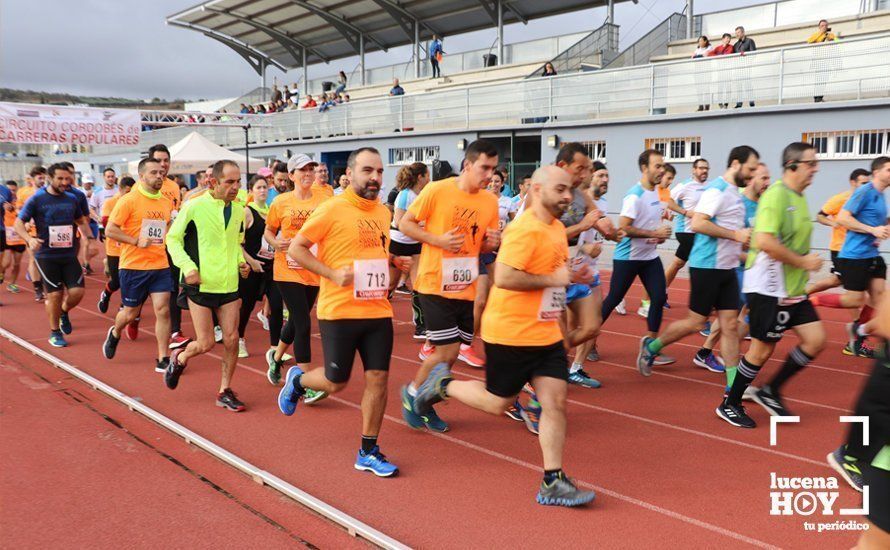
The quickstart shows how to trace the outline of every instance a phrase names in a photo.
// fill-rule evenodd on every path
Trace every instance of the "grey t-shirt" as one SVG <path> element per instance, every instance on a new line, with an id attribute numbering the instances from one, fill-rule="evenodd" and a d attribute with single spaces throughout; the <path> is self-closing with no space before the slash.
<path id="1" fill-rule="evenodd" d="M 560 220 L 567 228 L 571 226 L 576 225 L 583 219 L 586 214 L 586 210 L 587 204 L 583 192 L 577 188 L 573 188 L 573 199 L 565 213 Z M 578 236 L 569 239 L 569 246 L 575 246 L 578 240 Z"/>

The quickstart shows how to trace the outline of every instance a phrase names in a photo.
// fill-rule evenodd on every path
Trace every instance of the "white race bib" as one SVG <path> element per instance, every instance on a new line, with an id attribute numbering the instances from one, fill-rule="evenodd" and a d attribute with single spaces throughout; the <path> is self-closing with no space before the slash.
<path id="1" fill-rule="evenodd" d="M 471 257 L 459 257 L 443 258 L 442 263 L 442 292 L 459 292 L 471 286 L 478 277 L 479 273 L 479 260 L 477 256 Z"/>
<path id="2" fill-rule="evenodd" d="M 268 243 L 264 237 L 261 237 L 260 247 L 257 253 L 257 257 L 268 260 L 274 258 L 274 248 Z"/>
<path id="3" fill-rule="evenodd" d="M 20 239 L 17 233 L 13 227 L 9 227 L 5 227 L 6 238 L 8 242 L 13 241 L 19 241 Z"/>
<path id="4" fill-rule="evenodd" d="M 543 291 L 538 313 L 538 321 L 557 321 L 565 309 L 566 303 L 566 291 L 565 287 L 547 287 Z"/>
<path id="5" fill-rule="evenodd" d="M 157 220 L 143 219 L 141 225 L 140 236 L 146 238 L 148 241 L 149 245 L 163 245 L 166 233 L 167 225 L 164 220 Z"/>
<path id="6" fill-rule="evenodd" d="M 286 252 L 285 255 L 287 262 L 287 267 L 291 269 L 299 270 L 303 270 L 305 268 L 296 261 L 297 260 L 292 259 Z M 315 256 L 317 256 L 318 247 L 317 243 L 310 247 L 310 252 Z"/>
<path id="7" fill-rule="evenodd" d="M 385 259 L 377 259 L 373 260 L 354 260 L 354 297 L 358 300 L 373 300 L 386 298 L 389 286 L 389 262 Z"/>
<path id="8" fill-rule="evenodd" d="M 61 226 L 49 226 L 49 248 L 69 248 L 73 247 L 73 243 L 74 235 L 73 226 L 69 225 L 65 225 Z"/>
<path id="9" fill-rule="evenodd" d="M 177 209 L 173 209 L 171 212 L 170 217 L 171 222 L 175 220 L 177 215 L 178 215 L 178 211 Z"/>
<path id="10" fill-rule="evenodd" d="M 507 220 L 502 218 L 498 220 L 498 229 L 499 231 L 503 231 L 507 223 Z"/>

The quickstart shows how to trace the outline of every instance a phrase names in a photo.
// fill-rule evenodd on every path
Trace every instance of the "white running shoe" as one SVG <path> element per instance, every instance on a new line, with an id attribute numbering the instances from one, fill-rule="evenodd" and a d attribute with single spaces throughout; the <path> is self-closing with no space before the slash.
<path id="1" fill-rule="evenodd" d="M 223 339 L 223 334 L 222 330 L 220 326 L 215 326 L 214 329 L 214 338 L 216 343 L 221 343 Z"/>
<path id="2" fill-rule="evenodd" d="M 650 306 L 649 302 L 644 300 L 641 304 L 641 305 L 637 311 L 637 314 L 642 317 L 648 317 Z"/>
<path id="3" fill-rule="evenodd" d="M 626 307 L 625 300 L 621 299 L 623 300 L 616 306 L 614 311 L 620 315 L 626 315 L 627 313 Z"/>
<path id="4" fill-rule="evenodd" d="M 238 351 L 238 358 L 246 358 L 249 356 L 244 338 L 239 338 Z"/>
<path id="5" fill-rule="evenodd" d="M 269 325 L 269 319 L 263 314 L 262 310 L 261 310 L 257 312 L 256 316 L 258 320 L 262 323 L 263 328 L 266 332 L 270 330 Z"/>

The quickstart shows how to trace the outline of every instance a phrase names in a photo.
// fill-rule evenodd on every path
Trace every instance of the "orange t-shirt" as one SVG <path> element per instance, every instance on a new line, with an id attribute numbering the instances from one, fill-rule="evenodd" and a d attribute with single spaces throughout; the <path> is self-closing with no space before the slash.
<path id="1" fill-rule="evenodd" d="M 120 197 L 122 196 L 119 190 L 116 194 L 109 198 L 103 203 L 100 215 L 103 221 L 103 225 L 107 225 L 107 224 L 115 205 Z M 106 256 L 119 257 L 121 250 L 121 243 L 115 240 L 110 238 L 106 234 L 105 243 Z"/>
<path id="2" fill-rule="evenodd" d="M 498 199 L 485 189 L 473 194 L 459 190 L 456 177 L 429 183 L 410 206 L 408 210 L 418 222 L 424 222 L 426 231 L 436 235 L 441 235 L 453 229 L 465 235 L 464 244 L 457 254 L 423 243 L 415 288 L 419 293 L 437 295 L 451 299 L 474 300 L 476 292 L 476 278 L 478 274 L 479 255 L 485 240 L 486 230 L 497 230 L 499 221 L 498 210 Z"/>
<path id="3" fill-rule="evenodd" d="M 299 234 L 318 246 L 317 258 L 333 270 L 352 265 L 355 275 L 353 284 L 341 287 L 325 277 L 321 279 L 317 310 L 317 319 L 324 320 L 392 318 L 392 307 L 387 297 L 389 284 L 389 255 L 388 250 L 391 213 L 380 201 L 363 199 L 349 189 L 344 193 L 323 202 L 304 223 Z"/>
<path id="4" fill-rule="evenodd" d="M 172 217 L 175 219 L 175 217 L 181 207 L 182 199 L 180 187 L 171 179 L 165 178 L 160 193 L 162 194 L 171 201 L 174 213 Z"/>
<path id="5" fill-rule="evenodd" d="M 513 346 L 546 346 L 559 342 L 563 337 L 558 322 L 565 307 L 565 288 L 561 287 L 524 291 L 507 290 L 494 285 L 490 293 L 481 321 L 481 338 L 488 343 Z M 506 227 L 496 262 L 533 275 L 551 274 L 566 263 L 568 258 L 568 246 L 565 226 L 556 218 L 549 225 L 542 222 L 532 210 L 527 210 Z"/>
<path id="6" fill-rule="evenodd" d="M 142 188 L 142 184 L 138 183 L 129 193 L 119 198 L 109 218 L 109 222 L 115 224 L 126 234 L 132 237 L 147 236 L 150 242 L 148 247 L 142 248 L 126 243 L 121 243 L 120 268 L 134 270 L 153 270 L 169 268 L 164 240 L 171 220 L 172 204 L 162 193 L 152 195 Z"/>
<path id="7" fill-rule="evenodd" d="M 37 190 L 37 188 L 33 186 L 26 186 L 17 190 L 16 197 L 17 200 L 16 205 L 16 210 L 20 211 L 29 198 L 34 195 Z M 29 230 L 29 233 L 32 237 L 37 235 L 36 228 L 33 224 Z"/>
<path id="8" fill-rule="evenodd" d="M 332 186 L 325 184 L 319 184 L 314 182 L 311 187 L 312 192 L 316 194 L 320 194 L 326 198 L 330 198 L 334 196 L 334 191 Z"/>
<path id="9" fill-rule="evenodd" d="M 25 242 L 14 228 L 16 218 L 18 213 L 17 208 L 12 211 L 4 211 L 4 221 L 6 237 L 6 243 L 9 245 L 23 245 Z"/>
<path id="10" fill-rule="evenodd" d="M 830 197 L 822 207 L 821 212 L 826 215 L 831 216 L 837 216 L 842 209 L 844 205 L 851 196 L 853 191 L 849 190 Z M 837 224 L 832 230 L 832 234 L 829 246 L 830 251 L 840 252 L 846 236 L 847 229 Z"/>
<path id="11" fill-rule="evenodd" d="M 266 227 L 272 234 L 279 234 L 286 239 L 292 239 L 300 230 L 308 218 L 327 197 L 313 192 L 311 198 L 304 200 L 299 199 L 295 192 L 288 192 L 279 195 L 274 199 L 266 218 Z M 273 281 L 295 282 L 311 286 L 319 286 L 320 282 L 319 276 L 305 269 L 295 261 L 288 258 L 286 251 L 276 251 L 274 256 L 273 269 Z"/>

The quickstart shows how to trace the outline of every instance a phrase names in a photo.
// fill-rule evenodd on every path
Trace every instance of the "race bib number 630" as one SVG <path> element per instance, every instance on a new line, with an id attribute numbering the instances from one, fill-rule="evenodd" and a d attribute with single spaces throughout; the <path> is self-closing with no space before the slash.
<path id="1" fill-rule="evenodd" d="M 479 260 L 477 256 L 471 257 L 461 257 L 443 258 L 442 263 L 442 292 L 459 292 L 471 286 L 478 277 L 479 273 Z"/>

